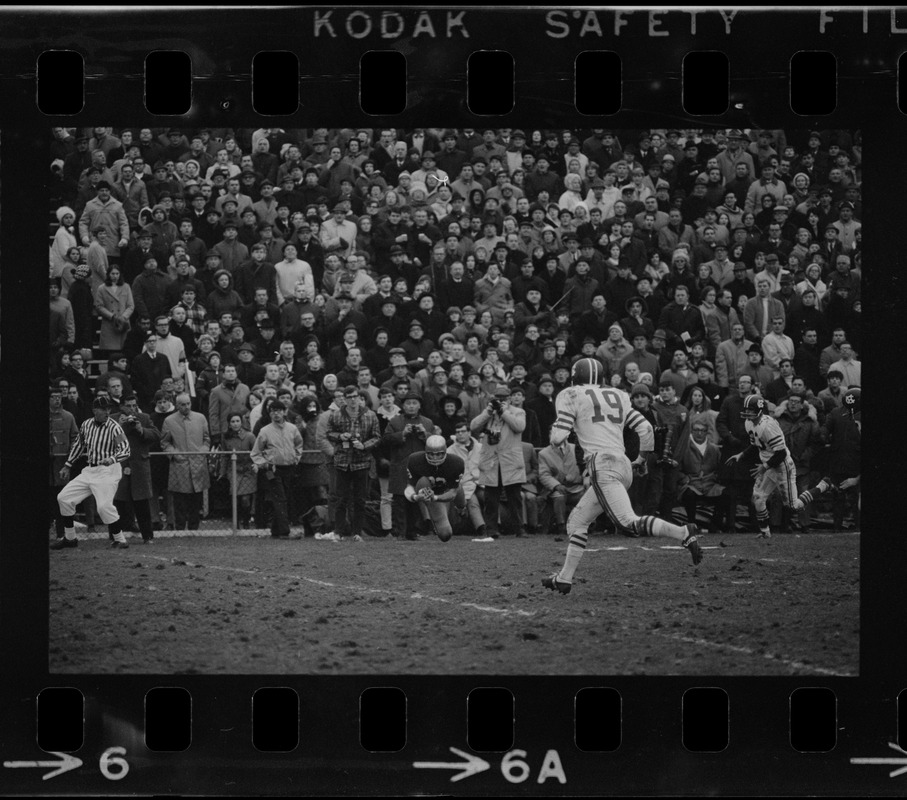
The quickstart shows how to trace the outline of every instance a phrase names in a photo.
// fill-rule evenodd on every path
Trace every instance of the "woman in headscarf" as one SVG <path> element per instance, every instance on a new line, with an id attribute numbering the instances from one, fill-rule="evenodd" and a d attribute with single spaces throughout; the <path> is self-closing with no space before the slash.
<path id="1" fill-rule="evenodd" d="M 76 220 L 74 210 L 67 206 L 62 206 L 55 211 L 59 225 L 54 235 L 53 242 L 50 246 L 50 277 L 59 278 L 70 261 L 68 254 L 71 248 L 78 248 L 79 243 L 76 237 L 75 224 Z"/>

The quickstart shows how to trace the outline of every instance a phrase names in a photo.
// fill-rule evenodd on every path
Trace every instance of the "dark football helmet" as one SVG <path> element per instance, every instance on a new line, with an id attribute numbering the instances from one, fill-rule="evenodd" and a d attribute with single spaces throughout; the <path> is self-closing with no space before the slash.
<path id="1" fill-rule="evenodd" d="M 750 394 L 745 397 L 743 407 L 741 411 L 741 415 L 744 419 L 757 420 L 760 416 L 766 412 L 767 408 L 766 402 L 762 396 L 755 394 Z"/>
<path id="2" fill-rule="evenodd" d="M 443 436 L 437 435 L 432 435 L 427 438 L 425 448 L 425 452 L 428 463 L 437 466 L 441 464 L 445 461 L 447 453 L 446 446 L 446 442 Z"/>
<path id="3" fill-rule="evenodd" d="M 852 387 L 845 391 L 842 398 L 842 404 L 844 408 L 848 409 L 851 415 L 858 413 L 861 409 L 861 389 L 858 387 Z"/>
<path id="4" fill-rule="evenodd" d="M 604 370 L 602 365 L 596 358 L 582 358 L 575 362 L 572 368 L 571 377 L 573 385 L 600 385 L 604 375 Z"/>

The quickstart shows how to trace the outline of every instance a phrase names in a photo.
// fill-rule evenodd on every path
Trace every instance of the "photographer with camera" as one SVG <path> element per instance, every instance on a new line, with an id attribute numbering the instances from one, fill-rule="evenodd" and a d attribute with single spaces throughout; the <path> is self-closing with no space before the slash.
<path id="1" fill-rule="evenodd" d="M 154 543 L 150 504 L 150 499 L 153 495 L 149 451 L 152 447 L 160 442 L 161 433 L 154 425 L 149 416 L 139 410 L 137 399 L 133 393 L 122 398 L 119 414 L 111 415 L 122 427 L 130 447 L 130 457 L 123 465 L 123 473 L 114 498 L 114 504 L 123 520 L 129 520 L 134 516 L 144 544 Z"/>
<path id="2" fill-rule="evenodd" d="M 360 541 L 366 502 L 369 495 L 369 477 L 372 460 L 372 452 L 381 440 L 378 419 L 374 412 L 365 407 L 366 395 L 353 384 L 344 388 L 344 406 L 331 414 L 328 423 L 327 437 L 334 447 L 336 529 L 335 534 L 343 540 Z"/>
<path id="3" fill-rule="evenodd" d="M 481 439 L 482 446 L 478 484 L 484 487 L 485 504 L 484 513 L 489 539 L 497 539 L 499 534 L 499 524 L 498 515 L 501 491 L 506 493 L 508 506 L 518 524 L 518 535 L 525 535 L 522 507 L 521 487 L 526 481 L 526 474 L 521 435 L 526 426 L 526 415 L 523 409 L 512 406 L 510 402 L 510 389 L 503 384 L 496 388 L 493 399 L 487 404 L 486 408 L 473 419 L 470 426 L 473 433 Z"/>
<path id="4" fill-rule="evenodd" d="M 411 540 L 418 538 L 418 528 L 421 519 L 417 511 L 405 496 L 408 479 L 406 466 L 410 455 L 424 451 L 427 438 L 434 432 L 434 425 L 431 420 L 420 414 L 422 403 L 419 394 L 409 393 L 403 401 L 403 414 L 391 418 L 386 425 L 383 440 L 387 449 L 389 465 L 388 491 L 393 496 L 392 507 L 393 531 Z"/>

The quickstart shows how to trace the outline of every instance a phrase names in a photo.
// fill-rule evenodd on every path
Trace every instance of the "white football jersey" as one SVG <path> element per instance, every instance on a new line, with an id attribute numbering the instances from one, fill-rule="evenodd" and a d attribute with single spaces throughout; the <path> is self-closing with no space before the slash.
<path id="1" fill-rule="evenodd" d="M 779 424 L 775 419 L 766 414 L 762 414 L 756 421 L 746 420 L 745 427 L 751 444 L 759 448 L 759 456 L 762 463 L 766 464 L 777 451 L 786 449 L 784 436 Z"/>
<path id="2" fill-rule="evenodd" d="M 572 429 L 576 432 L 577 440 L 585 454 L 605 453 L 625 455 L 623 428 L 628 425 L 639 434 L 641 451 L 651 451 L 654 446 L 654 434 L 651 424 L 631 406 L 629 394 L 612 387 L 602 387 L 594 385 L 569 386 L 559 393 L 556 399 L 557 418 L 552 428 L 551 435 L 552 442 L 558 444 L 567 438 Z"/>

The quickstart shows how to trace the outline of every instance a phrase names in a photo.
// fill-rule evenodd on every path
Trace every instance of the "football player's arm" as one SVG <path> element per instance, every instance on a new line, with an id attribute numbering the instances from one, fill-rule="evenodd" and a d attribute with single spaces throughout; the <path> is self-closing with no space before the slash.
<path id="1" fill-rule="evenodd" d="M 561 394 L 556 400 L 556 407 L 557 417 L 551 428 L 549 439 L 551 445 L 557 447 L 563 443 L 572 432 L 576 417 L 567 399 L 566 395 Z"/>
<path id="2" fill-rule="evenodd" d="M 773 454 L 768 460 L 766 464 L 768 468 L 778 467 L 786 458 L 788 454 L 783 435 L 780 429 L 776 426 L 775 430 L 770 432 L 767 444 L 768 448 L 772 450 Z"/>
<path id="3" fill-rule="evenodd" d="M 627 416 L 626 426 L 635 431 L 639 438 L 639 453 L 642 455 L 653 451 L 655 446 L 654 435 L 654 430 L 651 424 L 644 416 L 634 409 L 631 409 Z"/>
<path id="4" fill-rule="evenodd" d="M 753 461 L 758 458 L 759 448 L 757 445 L 750 445 L 740 452 L 728 458 L 725 463 L 736 462 L 741 460 L 745 463 Z"/>
<path id="5" fill-rule="evenodd" d="M 407 478 L 407 484 L 404 490 L 404 495 L 407 500 L 414 503 L 418 501 L 421 496 L 415 487 L 415 483 L 418 481 L 418 477 L 415 477 L 412 472 L 412 462 L 413 456 L 411 455 L 407 460 L 406 470 Z"/>
<path id="6" fill-rule="evenodd" d="M 435 496 L 435 501 L 440 502 L 450 502 L 455 498 L 457 493 L 459 490 L 460 483 L 463 477 L 463 473 L 461 471 L 457 476 L 453 485 L 452 488 L 447 491 Z"/>

